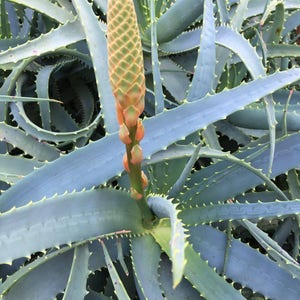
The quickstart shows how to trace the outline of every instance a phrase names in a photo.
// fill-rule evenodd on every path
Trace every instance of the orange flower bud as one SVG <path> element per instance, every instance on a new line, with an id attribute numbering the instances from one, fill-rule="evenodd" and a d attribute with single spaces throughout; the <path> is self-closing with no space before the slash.
<path id="1" fill-rule="evenodd" d="M 142 194 L 138 193 L 135 189 L 131 187 L 130 191 L 131 193 L 131 197 L 136 200 L 140 200 L 143 196 Z"/>
<path id="2" fill-rule="evenodd" d="M 144 127 L 142 123 L 142 120 L 140 119 L 138 119 L 137 124 L 136 134 L 135 137 L 136 141 L 141 141 L 143 139 L 144 135 Z"/>
<path id="3" fill-rule="evenodd" d="M 138 118 L 140 114 L 139 110 L 135 107 L 135 106 L 131 105 L 130 106 L 126 108 L 123 112 L 124 120 L 125 118 L 125 123 L 128 128 L 134 127 L 137 123 Z"/>
<path id="4" fill-rule="evenodd" d="M 146 188 L 148 185 L 148 180 L 146 175 L 143 171 L 141 172 L 142 182 L 143 188 Z"/>
<path id="5" fill-rule="evenodd" d="M 134 164 L 138 164 L 142 162 L 143 158 L 142 148 L 137 144 L 133 146 L 131 150 L 131 163 Z"/>
<path id="6" fill-rule="evenodd" d="M 119 137 L 121 141 L 125 144 L 129 144 L 133 142 L 132 141 L 129 135 L 129 131 L 125 124 L 123 123 L 124 124 L 120 125 L 119 133 Z"/>
<path id="7" fill-rule="evenodd" d="M 135 106 L 139 111 L 139 115 L 141 115 L 144 110 L 145 104 L 144 98 L 141 98 L 136 104 L 135 102 Z"/>

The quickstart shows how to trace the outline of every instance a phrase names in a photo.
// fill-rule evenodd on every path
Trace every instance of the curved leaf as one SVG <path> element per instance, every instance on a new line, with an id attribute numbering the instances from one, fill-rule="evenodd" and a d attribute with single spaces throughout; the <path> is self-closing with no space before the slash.
<path id="1" fill-rule="evenodd" d="M 171 233 L 170 242 L 170 251 L 169 251 L 172 262 L 173 285 L 174 289 L 180 282 L 182 278 L 186 261 L 185 255 L 186 241 L 185 243 L 186 237 L 182 223 L 178 216 L 179 211 L 177 210 L 175 205 L 170 200 L 160 197 L 155 196 L 151 196 L 146 200 L 148 200 L 148 204 L 158 218 L 163 218 L 165 217 L 170 218 Z M 160 241 L 154 233 L 154 237 L 160 245 Z"/>
<path id="2" fill-rule="evenodd" d="M 43 140 L 55 142 L 60 142 L 73 141 L 81 137 L 85 137 L 89 135 L 97 126 L 101 118 L 101 114 L 98 114 L 94 120 L 87 126 L 83 128 L 79 129 L 75 131 L 64 132 L 60 132 L 50 131 L 42 128 L 33 123 L 26 114 L 22 103 L 11 103 L 10 106 L 12 114 L 14 117 L 14 119 L 18 124 L 21 127 L 29 134 L 39 139 L 39 140 Z"/>
<path id="3" fill-rule="evenodd" d="M 47 0 L 11 0 L 9 1 L 23 5 L 24 5 L 42 13 L 51 18 L 61 23 L 65 23 L 69 21 L 72 21 L 75 17 L 72 13 L 63 8 L 62 8 L 56 4 L 52 3 Z"/>
<path id="4" fill-rule="evenodd" d="M 95 73 L 98 91 L 98 95 L 101 102 L 101 107 L 104 115 L 106 131 L 110 133 L 118 131 L 119 126 L 117 121 L 115 109 L 115 100 L 112 91 L 109 78 L 108 71 L 107 46 L 105 34 L 97 17 L 94 13 L 91 5 L 87 1 L 76 0 L 72 1 L 79 16 L 91 56 Z"/>
<path id="5" fill-rule="evenodd" d="M 216 46 L 215 41 L 216 37 L 215 20 L 213 13 L 214 6 L 211 0 L 204 0 L 204 7 L 203 24 L 198 52 L 198 56 L 194 74 L 188 93 L 187 97 L 187 101 L 192 101 L 204 97 L 213 91 L 213 85 L 215 73 L 216 53 Z"/>
<path id="6" fill-rule="evenodd" d="M 31 136 L 27 134 L 18 128 L 10 126 L 0 121 L 0 139 L 9 143 L 16 147 L 20 148 L 26 153 L 31 155 L 37 159 L 43 161 L 47 160 L 51 161 L 59 157 L 59 151 L 54 147 L 47 144 L 41 143 Z"/>
<path id="7" fill-rule="evenodd" d="M 11 63 L 16 63 L 21 60 L 29 58 L 33 58 L 69 45 L 81 40 L 85 38 L 80 22 L 77 20 L 61 25 L 47 33 L 40 36 L 23 44 L 17 46 L 13 48 L 7 50 L 0 53 L 0 59 L 1 69 L 9 68 Z"/>
<path id="8" fill-rule="evenodd" d="M 157 39 L 158 43 L 162 43 L 174 39 L 178 35 L 187 27 L 193 23 L 202 13 L 203 7 L 203 0 L 178 0 L 157 20 Z M 145 36 L 150 40 L 150 33 L 151 29 L 149 28 L 145 31 Z"/>
<path id="9" fill-rule="evenodd" d="M 32 271 L 29 276 L 25 276 L 11 286 L 9 290 L 5 290 L 4 294 L 1 293 L 0 297 L 4 300 L 26 299 L 34 299 L 47 300 L 52 299 L 60 292 L 64 289 L 68 279 L 69 272 L 72 262 L 73 251 L 69 251 L 61 255 L 57 256 L 53 259 L 45 263 L 38 268 Z M 0 284 L 0 290 L 3 288 Z M 3 287 L 7 284 L 4 282 Z"/>

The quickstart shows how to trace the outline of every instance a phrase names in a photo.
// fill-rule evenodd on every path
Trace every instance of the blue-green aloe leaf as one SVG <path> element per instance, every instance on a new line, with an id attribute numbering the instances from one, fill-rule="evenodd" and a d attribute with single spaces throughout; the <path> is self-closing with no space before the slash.
<path id="1" fill-rule="evenodd" d="M 16 96 L 0 95 L 0 102 L 6 102 L 4 103 L 13 102 L 52 102 L 61 103 L 61 101 L 54 99 L 42 97 L 43 98 L 38 97 L 36 98 L 32 97 Z"/>
<path id="2" fill-rule="evenodd" d="M 249 43 L 246 39 L 245 39 L 239 34 L 228 28 L 223 26 L 218 29 L 218 43 L 226 47 L 235 53 L 237 53 L 246 66 L 252 77 L 255 79 L 266 75 L 266 72 L 262 64 L 261 60 L 254 49 Z M 275 145 L 275 135 L 276 127 L 275 110 L 273 101 L 272 97 L 269 95 L 264 98 L 265 106 L 269 128 L 270 140 L 270 160 L 268 174 L 272 173 L 271 172 L 274 157 Z"/>
<path id="3" fill-rule="evenodd" d="M 144 231 L 141 224 L 141 216 L 137 205 L 130 197 L 128 193 L 110 189 L 103 189 L 69 193 L 49 198 L 18 208 L 14 208 L 7 212 L 0 215 L 0 222 L 1 226 L 0 241 L 2 250 L 0 254 L 0 261 L 5 263 L 20 257 L 27 256 L 34 252 L 61 245 L 83 240 L 92 239 L 93 237 L 118 231 L 127 230 L 136 233 L 140 233 Z M 10 224 L 14 224 L 13 228 Z"/>
<path id="4" fill-rule="evenodd" d="M 90 144 L 58 159 L 28 176 L 1 195 L 0 208 L 1 212 L 15 206 L 25 205 L 29 200 L 37 201 L 45 196 L 49 197 L 56 193 L 62 194 L 67 190 L 79 190 L 107 182 L 107 180 L 119 174 L 123 171 L 122 163 L 123 147 L 119 139 L 116 133 L 107 136 L 96 142 Z M 218 94 L 206 97 L 197 101 L 191 102 L 144 120 L 146 134 L 141 143 L 146 159 L 173 143 L 202 128 L 216 121 L 224 118 L 235 111 L 291 83 L 300 79 L 300 69 L 292 69 L 287 71 L 279 72 L 269 76 L 263 77 L 233 89 L 224 91 Z M 273 170 L 274 174 L 279 170 L 277 166 L 277 170 Z"/>
<path id="5" fill-rule="evenodd" d="M 263 180 L 252 172 L 240 166 L 228 162 L 222 161 L 205 168 L 193 174 L 190 181 L 186 183 L 187 186 L 181 197 L 183 201 L 192 205 L 207 203 L 216 203 L 219 201 L 225 201 L 254 187 L 264 182 Z M 300 141 L 299 134 L 295 133 L 278 139 L 276 142 L 276 146 L 272 177 L 282 174 L 300 165 L 300 158 L 298 154 L 300 147 Z M 248 147 L 236 155 L 237 157 L 245 160 L 251 163 L 252 167 L 258 168 L 265 172 L 267 171 L 268 159 L 268 144 L 263 143 L 263 138 L 258 141 L 259 145 L 255 145 L 256 142 L 250 143 Z"/>
<path id="6" fill-rule="evenodd" d="M 16 281 L 7 289 L 7 285 L 6 281 L 2 284 L 0 284 L 0 289 L 1 293 L 0 295 L 1 299 L 5 300 L 24 299 L 35 299 L 37 295 L 39 300 L 47 300 L 52 299 L 60 292 L 65 288 L 68 279 L 69 271 L 71 267 L 72 261 L 73 251 L 69 251 L 61 255 L 55 256 L 55 258 L 51 259 L 32 271 L 29 276 L 23 276 L 20 280 Z M 11 283 L 10 279 L 6 280 Z M 16 275 L 11 275 L 14 277 Z"/>
<path id="7" fill-rule="evenodd" d="M 175 289 L 173 288 L 172 279 L 172 266 L 171 262 L 168 258 L 163 256 L 161 261 L 160 263 L 159 274 L 159 278 L 158 278 L 161 285 L 161 288 L 163 292 L 166 299 L 188 299 L 199 300 L 203 300 L 205 299 L 200 296 L 200 292 L 196 290 L 186 278 L 183 278 L 180 283 Z"/>
<path id="8" fill-rule="evenodd" d="M 54 160 L 58 158 L 60 153 L 55 147 L 48 144 L 45 144 L 38 141 L 33 137 L 27 134 L 23 131 L 18 128 L 8 125 L 4 122 L 0 122 L 0 140 L 6 141 L 14 146 L 19 148 L 23 150 L 27 154 L 31 155 L 37 159 L 43 161 L 47 160 L 50 161 Z"/>
<path id="9" fill-rule="evenodd" d="M 298 10 L 293 12 L 288 16 L 287 17 L 285 21 L 284 26 L 282 33 L 282 36 L 285 36 L 293 30 L 300 24 L 299 20 L 300 15 L 300 11 Z"/>
<path id="10" fill-rule="evenodd" d="M 102 268 L 106 266 L 103 250 L 98 241 L 98 239 L 104 238 L 111 238 L 106 241 L 106 246 L 113 260 L 118 259 L 116 248 L 116 240 L 112 238 L 118 235 L 123 235 L 122 242 L 122 246 L 126 248 L 125 250 L 127 255 L 129 252 L 129 245 L 128 240 L 124 238 L 124 234 L 129 233 L 123 230 L 119 232 L 114 232 L 93 237 L 92 239 L 76 242 L 71 245 L 65 245 L 57 249 L 53 248 L 48 251 L 42 256 L 37 258 L 32 262 L 24 266 L 18 270 L 13 274 L 6 279 L 0 286 L 0 295 L 4 295 L 8 293 L 18 282 L 22 282 L 22 278 L 26 277 L 28 281 L 31 276 L 36 277 L 35 272 L 41 272 L 37 274 L 42 274 L 47 267 L 43 268 L 43 266 L 40 271 L 36 270 L 38 269 L 45 264 L 52 265 L 51 261 L 54 260 L 53 264 L 56 264 L 56 258 L 63 256 L 68 252 L 72 254 L 74 249 L 88 244 L 89 248 L 89 261 L 88 268 L 91 272 Z M 69 273 L 69 268 L 71 268 L 71 262 L 68 267 L 64 270 L 66 273 L 66 279 Z M 41 276 L 43 278 L 47 281 L 47 277 Z"/>
<path id="11" fill-rule="evenodd" d="M 46 0 L 9 0 L 12 2 L 16 3 L 32 8 L 32 9 L 40 12 L 57 21 L 61 23 L 65 23 L 69 21 L 72 21 L 75 17 L 72 13 L 57 5 Z"/>
<path id="12" fill-rule="evenodd" d="M 231 27 L 236 30 L 239 31 L 241 30 L 242 24 L 245 19 L 246 13 L 248 9 L 248 6 L 249 0 L 243 0 L 239 1 L 237 8 L 234 13 L 230 21 L 230 27 Z"/>
<path id="13" fill-rule="evenodd" d="M 151 28 L 151 54 L 152 66 L 153 82 L 155 98 L 155 112 L 156 114 L 162 112 L 164 108 L 164 97 L 163 93 L 162 80 L 160 71 L 158 54 L 157 35 L 157 20 L 155 14 L 155 4 L 154 0 L 147 0 L 150 4 Z"/>
<path id="14" fill-rule="evenodd" d="M 201 223 L 216 222 L 220 220 L 234 220 L 253 219 L 258 220 L 262 218 L 283 217 L 291 216 L 296 214 L 300 214 L 300 200 L 291 200 L 289 201 L 277 201 L 266 203 L 261 202 L 255 203 L 250 203 L 242 204 L 238 203 L 209 205 L 198 207 L 185 208 L 179 215 L 183 220 L 184 224 L 189 225 L 196 225 Z"/>
<path id="15" fill-rule="evenodd" d="M 49 83 L 50 77 L 56 66 L 57 65 L 47 65 L 49 66 L 45 66 L 41 67 L 36 76 L 36 92 L 38 97 L 50 98 L 49 97 Z M 45 129 L 50 130 L 51 128 L 51 119 L 50 104 L 49 102 L 45 102 L 43 103 L 39 103 L 40 114 L 41 118 L 42 126 Z"/>
<path id="16" fill-rule="evenodd" d="M 119 298 L 117 299 L 122 299 L 126 300 L 126 299 L 130 300 L 130 299 L 126 290 L 121 279 L 120 278 L 118 273 L 108 252 L 104 242 L 101 240 L 98 241 L 101 243 L 103 249 L 104 255 L 108 270 L 109 273 L 114 287 L 116 296 Z"/>
<path id="17" fill-rule="evenodd" d="M 99 98 L 101 102 L 101 106 L 105 121 L 105 126 L 108 133 L 116 132 L 119 127 L 116 116 L 115 109 L 115 102 L 110 83 L 108 71 L 107 45 L 105 33 L 101 27 L 101 22 L 99 22 L 98 18 L 94 13 L 91 5 L 86 1 L 74 0 L 73 3 L 78 14 L 86 38 L 94 68 L 97 85 Z"/>
<path id="18" fill-rule="evenodd" d="M 233 239 L 230 246 L 228 262 L 225 275 L 235 281 L 256 291 L 261 293 L 266 297 L 273 299 L 285 299 L 298 300 L 300 291 L 300 281 L 294 278 L 287 272 L 281 268 L 272 260 L 258 251 L 235 239 Z M 210 226 L 199 226 L 188 228 L 191 235 L 189 239 L 195 250 L 200 253 L 202 258 L 206 260 L 212 268 L 216 268 L 217 272 L 221 273 L 223 267 L 226 248 L 226 234 Z"/>
<path id="19" fill-rule="evenodd" d="M 80 128 L 74 131 L 60 132 L 50 131 L 42 128 L 33 123 L 29 118 L 26 113 L 24 107 L 22 103 L 10 103 L 11 112 L 15 120 L 21 128 L 25 129 L 25 132 L 35 137 L 40 140 L 44 140 L 53 142 L 57 142 L 74 141 L 81 137 L 85 137 L 89 135 L 97 126 L 101 118 L 101 114 L 98 114 L 94 120 L 84 128 Z"/>
<path id="20" fill-rule="evenodd" d="M 178 0 L 157 20 L 157 39 L 158 43 L 169 41 L 173 39 L 181 33 L 185 28 L 193 23 L 198 17 L 202 15 L 203 7 L 203 0 Z M 150 33 L 151 29 L 149 28 L 145 31 L 145 36 L 150 40 Z"/>
<path id="21" fill-rule="evenodd" d="M 87 244 L 81 246 L 77 246 L 74 250 L 73 260 L 69 276 L 63 298 L 63 300 L 80 300 L 84 298 L 87 293 L 86 288 L 86 281 L 89 274 L 88 264 L 89 262 L 90 253 Z"/>
<path id="22" fill-rule="evenodd" d="M 260 169 L 255 168 L 245 161 L 241 159 L 235 157 L 235 156 L 225 152 L 223 152 L 219 150 L 206 148 L 207 147 L 202 147 L 204 148 L 200 150 L 200 155 L 204 157 L 208 157 L 224 159 L 239 165 L 243 167 L 251 172 L 257 176 L 261 178 L 261 179 L 267 186 L 275 191 L 280 198 L 284 200 L 289 200 L 288 199 L 285 195 L 267 176 L 262 173 Z"/>
<path id="23" fill-rule="evenodd" d="M 0 63 L 2 68 L 12 68 L 13 65 L 19 61 L 24 59 L 37 57 L 46 53 L 50 52 L 77 42 L 85 38 L 80 22 L 76 18 L 76 20 L 59 26 L 51 31 L 25 43 L 9 49 L 0 53 Z"/>
<path id="24" fill-rule="evenodd" d="M 217 6 L 220 17 L 220 23 L 223 24 L 228 24 L 230 19 L 229 18 L 228 10 L 227 5 L 228 3 L 223 1 L 217 0 Z M 204 11 L 205 9 L 205 3 L 204 5 Z M 205 12 L 204 13 L 205 15 Z"/>
<path id="25" fill-rule="evenodd" d="M 267 115 L 262 103 L 256 103 L 248 106 L 243 110 L 234 113 L 227 118 L 233 124 L 240 127 L 247 128 L 267 130 L 268 128 Z M 298 104 L 290 104 L 285 112 L 285 105 L 279 103 L 275 105 L 275 113 L 277 124 L 276 129 L 281 131 L 284 127 L 284 123 L 286 120 L 286 127 L 288 131 L 298 131 L 300 128 L 300 112 Z"/>
<path id="26" fill-rule="evenodd" d="M 299 263 L 290 256 L 284 249 L 280 247 L 278 243 L 269 237 L 269 235 L 257 227 L 257 225 L 247 220 L 242 220 L 238 222 L 243 226 L 249 230 L 249 231 L 255 238 L 258 242 L 266 251 L 277 263 L 279 266 L 291 274 L 295 278 L 300 279 L 300 267 Z"/>
<path id="27" fill-rule="evenodd" d="M 14 183 L 21 179 L 37 168 L 42 166 L 43 164 L 42 162 L 38 161 L 35 159 L 27 159 L 23 157 L 19 156 L 14 156 L 7 154 L 0 154 L 0 180 L 9 183 Z"/>
<path id="28" fill-rule="evenodd" d="M 188 90 L 187 100 L 190 101 L 201 98 L 205 96 L 209 93 L 212 93 L 213 89 L 212 83 L 214 82 L 215 71 L 216 53 L 216 46 L 215 41 L 216 37 L 215 22 L 213 11 L 214 6 L 211 0 L 204 0 L 204 7 L 203 24 L 198 52 L 198 56 L 194 74 L 189 91 Z"/>
<path id="29" fill-rule="evenodd" d="M 164 299 L 162 296 L 162 292 L 158 280 L 158 271 L 160 259 L 161 252 L 160 248 L 151 235 L 145 235 L 147 236 L 134 237 L 131 242 L 131 246 L 132 262 L 136 277 L 141 293 L 140 298 L 151 299 Z"/>
<path id="30" fill-rule="evenodd" d="M 201 147 L 201 144 L 199 144 L 195 149 L 186 165 L 181 173 L 181 174 L 177 180 L 171 188 L 168 193 L 169 197 L 172 198 L 176 198 L 182 189 L 186 180 L 195 164 L 198 157 L 199 151 Z"/>

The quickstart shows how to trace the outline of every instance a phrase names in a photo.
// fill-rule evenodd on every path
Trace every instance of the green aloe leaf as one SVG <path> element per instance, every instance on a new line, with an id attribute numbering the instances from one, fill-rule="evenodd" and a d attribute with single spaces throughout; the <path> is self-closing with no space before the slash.
<path id="1" fill-rule="evenodd" d="M 221 277 L 211 268 L 208 265 L 200 256 L 199 254 L 195 252 L 192 246 L 188 244 L 185 251 L 187 260 L 187 263 L 184 272 L 185 276 L 193 285 L 205 298 L 209 300 L 220 299 L 244 299 L 238 291 L 237 291 Z M 156 228 L 152 229 L 152 233 L 157 241 L 165 252 L 167 253 L 170 258 L 171 255 L 171 251 L 169 243 L 171 238 L 171 228 L 169 223 L 164 218 Z"/>
<path id="2" fill-rule="evenodd" d="M 171 200 L 160 197 L 154 196 L 150 196 L 148 199 L 148 204 L 158 218 L 170 218 L 171 233 L 170 242 L 170 257 L 172 261 L 173 287 L 175 288 L 180 282 L 182 278 L 186 262 L 185 254 L 186 242 L 186 237 L 182 223 L 178 216 L 179 211 L 177 210 L 175 205 L 171 202 Z M 157 241 L 160 245 L 160 239 L 159 241 L 154 233 L 154 237 Z"/>

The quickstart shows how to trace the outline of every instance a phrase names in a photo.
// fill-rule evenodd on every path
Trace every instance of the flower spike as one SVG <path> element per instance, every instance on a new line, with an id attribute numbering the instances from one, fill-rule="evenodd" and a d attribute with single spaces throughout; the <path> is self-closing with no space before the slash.
<path id="1" fill-rule="evenodd" d="M 113 93 L 115 97 L 117 118 L 120 126 L 119 135 L 120 139 L 126 146 L 126 152 L 123 158 L 123 164 L 124 168 L 128 173 L 130 180 L 132 198 L 136 200 L 139 206 L 146 224 L 152 224 L 154 218 L 152 213 L 147 204 L 144 194 L 144 189 L 147 185 L 147 180 L 146 176 L 141 169 L 141 163 L 143 159 L 143 153 L 139 143 L 144 136 L 144 129 L 142 121 L 139 117 L 142 113 L 145 105 L 144 98 L 146 89 L 145 85 L 144 68 L 142 48 L 133 0 L 108 0 L 108 6 L 107 19 L 108 23 L 107 30 L 109 75 Z"/>

